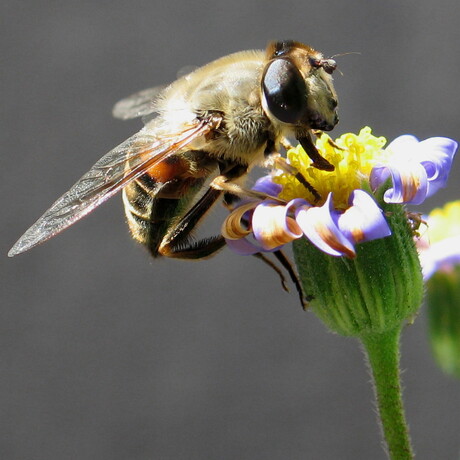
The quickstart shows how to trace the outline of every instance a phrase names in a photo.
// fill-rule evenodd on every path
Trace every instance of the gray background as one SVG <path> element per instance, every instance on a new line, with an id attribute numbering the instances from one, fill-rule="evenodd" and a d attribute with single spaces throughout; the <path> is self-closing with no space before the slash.
<path id="1" fill-rule="evenodd" d="M 104 153 L 140 128 L 139 121 L 121 122 L 111 118 L 111 104 L 135 91 L 174 79 L 178 69 L 186 65 L 200 65 L 236 50 L 264 47 L 269 39 L 292 38 L 309 43 L 329 55 L 357 50 L 362 54 L 337 58 L 343 76 L 336 74 L 341 120 L 335 135 L 371 124 L 376 134 L 393 138 L 408 131 L 421 138 L 442 134 L 459 139 L 460 9 L 458 0 L 368 1 L 177 1 L 3 1 L 1 8 L 1 189 L 0 428 L 0 458 L 8 460 L 131 459 L 384 459 L 367 371 L 357 342 L 328 333 L 312 314 L 301 311 L 295 294 L 284 294 L 274 273 L 252 258 L 239 257 L 225 250 L 212 260 L 196 263 L 152 259 L 129 238 L 118 196 L 60 236 L 22 256 L 8 260 L 5 253 L 28 226 Z M 460 447 L 460 383 L 442 375 L 432 362 L 425 336 L 425 317 L 423 310 L 415 324 L 404 331 L 403 360 L 406 403 L 414 443 L 420 459 L 458 459 Z M 426 203 L 423 211 L 459 195 L 460 164 L 457 160 L 448 190 Z"/>

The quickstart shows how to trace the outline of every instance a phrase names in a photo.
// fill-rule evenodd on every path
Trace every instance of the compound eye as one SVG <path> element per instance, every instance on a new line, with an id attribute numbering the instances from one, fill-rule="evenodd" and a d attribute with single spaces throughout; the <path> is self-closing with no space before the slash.
<path id="1" fill-rule="evenodd" d="M 279 58 L 272 61 L 268 66 L 262 80 L 262 87 L 267 107 L 272 115 L 282 122 L 292 124 L 299 122 L 306 111 L 307 105 L 307 88 L 303 76 L 294 64 L 289 60 Z"/>

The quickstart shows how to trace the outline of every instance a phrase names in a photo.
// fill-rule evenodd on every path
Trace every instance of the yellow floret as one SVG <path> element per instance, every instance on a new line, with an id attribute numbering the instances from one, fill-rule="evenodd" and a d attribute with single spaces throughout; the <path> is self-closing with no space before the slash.
<path id="1" fill-rule="evenodd" d="M 314 204 L 322 205 L 330 192 L 333 192 L 334 206 L 338 209 L 348 209 L 348 200 L 350 193 L 354 190 L 362 187 L 363 181 L 368 181 L 372 167 L 377 163 L 387 158 L 389 154 L 382 149 L 387 140 L 383 137 L 372 136 L 370 127 L 364 127 L 358 135 L 350 133 L 344 134 L 333 142 L 329 136 L 324 134 L 317 140 L 316 146 L 320 154 L 334 166 L 335 170 L 331 172 L 319 170 L 311 166 L 311 160 L 300 145 L 288 151 L 287 156 L 289 163 L 299 171 L 304 177 L 317 191 L 321 197 L 321 201 Z M 279 197 L 286 200 L 301 197 L 311 202 L 315 199 L 310 192 L 291 174 L 280 172 L 275 173 L 273 180 L 284 187 Z"/>
<path id="2" fill-rule="evenodd" d="M 460 200 L 457 201 L 449 202 L 441 208 L 437 208 L 431 211 L 428 217 L 428 231 L 431 244 L 447 238 L 458 236 L 460 235 Z"/>

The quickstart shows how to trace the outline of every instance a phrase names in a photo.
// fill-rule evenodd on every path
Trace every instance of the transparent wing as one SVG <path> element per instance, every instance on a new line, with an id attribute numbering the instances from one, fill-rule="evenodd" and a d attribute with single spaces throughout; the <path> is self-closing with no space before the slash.
<path id="1" fill-rule="evenodd" d="M 146 123 L 152 119 L 155 115 L 155 101 L 162 91 L 170 85 L 164 84 L 139 91 L 121 100 L 114 105 L 112 112 L 114 117 L 124 120 L 140 117 L 147 117 L 144 121 Z M 181 68 L 177 73 L 177 79 L 185 77 L 197 69 L 197 66 L 188 65 Z"/>
<path id="2" fill-rule="evenodd" d="M 156 134 L 149 133 L 145 128 L 116 147 L 104 156 L 62 196 L 30 227 L 7 254 L 11 257 L 26 251 L 59 233 L 86 215 L 132 181 L 142 175 L 145 171 L 186 146 L 196 138 L 209 132 L 213 127 L 206 121 L 197 121 L 183 129 L 180 133 Z"/>
<path id="3" fill-rule="evenodd" d="M 129 96 L 121 100 L 114 105 L 112 112 L 114 117 L 125 120 L 148 115 L 155 112 L 154 101 L 167 85 L 162 85 L 146 89 Z"/>

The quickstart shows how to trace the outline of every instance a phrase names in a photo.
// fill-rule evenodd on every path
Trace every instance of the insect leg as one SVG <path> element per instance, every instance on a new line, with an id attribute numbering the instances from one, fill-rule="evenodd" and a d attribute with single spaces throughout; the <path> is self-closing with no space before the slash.
<path id="1" fill-rule="evenodd" d="M 290 261 L 280 249 L 274 252 L 275 256 L 288 273 L 297 290 L 301 304 L 304 310 L 308 307 L 308 300 L 313 300 L 305 296 L 299 279 L 297 274 L 294 269 Z"/>
<path id="2" fill-rule="evenodd" d="M 327 141 L 330 145 L 336 149 L 341 150 L 345 150 L 344 148 L 340 146 L 334 141 L 329 137 L 327 140 Z M 319 130 L 312 130 L 313 134 L 317 137 L 320 138 L 325 134 L 323 131 Z"/>
<path id="3" fill-rule="evenodd" d="M 263 262 L 275 271 L 278 275 L 280 279 L 281 284 L 284 291 L 289 292 L 288 285 L 287 287 L 286 279 L 282 271 L 276 266 L 274 262 L 273 262 L 266 256 L 262 253 L 257 253 L 253 255 L 255 257 Z"/>
<path id="4" fill-rule="evenodd" d="M 269 199 L 278 202 L 282 203 L 286 203 L 286 201 L 274 196 L 269 195 L 265 193 L 247 189 L 235 183 L 229 181 L 227 177 L 220 175 L 215 178 L 211 183 L 210 186 L 215 189 L 221 191 L 225 191 L 227 195 L 231 196 L 232 195 L 239 197 L 245 197 L 254 198 L 260 200 Z"/>
<path id="5" fill-rule="evenodd" d="M 282 137 L 280 141 L 281 144 L 286 151 L 287 151 L 294 148 L 294 147 L 286 137 Z"/>
<path id="6" fill-rule="evenodd" d="M 280 169 L 285 172 L 294 176 L 314 197 L 316 202 L 320 200 L 322 196 L 318 192 L 296 168 L 288 163 L 287 160 L 279 155 L 274 155 L 271 160 L 273 167 Z"/>
<path id="7" fill-rule="evenodd" d="M 225 239 L 221 235 L 203 239 L 195 242 L 190 242 L 190 234 L 214 203 L 225 195 L 248 196 L 252 196 L 261 199 L 266 199 L 268 195 L 246 190 L 231 181 L 246 174 L 247 167 L 243 165 L 227 164 L 223 163 L 219 165 L 221 172 L 211 183 L 209 188 L 206 192 L 180 220 L 168 231 L 159 248 L 159 254 L 167 257 L 189 259 L 197 259 L 207 257 L 221 249 L 225 244 Z"/>
<path id="8" fill-rule="evenodd" d="M 222 235 L 202 239 L 195 242 L 190 242 L 190 234 L 216 201 L 223 196 L 223 191 L 210 188 L 207 191 L 189 211 L 168 232 L 159 248 L 159 253 L 164 256 L 173 258 L 190 259 L 198 259 L 210 256 L 222 248 L 226 244 Z"/>
<path id="9" fill-rule="evenodd" d="M 281 250 L 279 250 L 274 252 L 274 254 L 277 259 L 286 270 L 295 286 L 298 293 L 302 308 L 305 310 L 308 306 L 308 301 L 312 299 L 304 295 L 302 287 L 299 279 L 290 261 Z M 280 278 L 281 284 L 284 291 L 289 292 L 284 274 L 282 272 L 267 256 L 262 253 L 257 253 L 253 255 L 266 264 L 270 267 L 277 273 Z"/>

